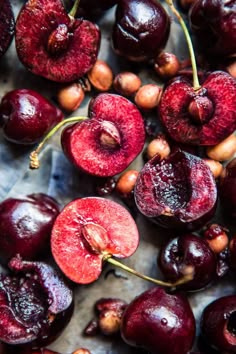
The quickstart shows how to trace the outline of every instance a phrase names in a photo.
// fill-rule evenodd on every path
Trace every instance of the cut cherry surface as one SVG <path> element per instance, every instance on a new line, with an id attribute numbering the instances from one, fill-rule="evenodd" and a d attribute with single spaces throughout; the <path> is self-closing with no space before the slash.
<path id="1" fill-rule="evenodd" d="M 35 91 L 26 89 L 17 89 L 9 92 L 3 96 L 0 105 L 0 125 L 2 126 L 4 137 L 8 140 L 17 144 L 33 144 L 37 142 L 55 125 L 63 119 L 63 112 L 55 106 L 44 97 Z"/>
<path id="2" fill-rule="evenodd" d="M 20 198 L 9 198 L 0 203 L 0 259 L 1 263 L 4 263 L 17 254 L 19 254 L 25 259 L 34 259 L 44 252 L 45 254 L 49 253 L 50 245 L 50 233 L 54 222 L 59 212 L 59 207 L 56 201 L 46 194 L 39 193 L 37 194 L 33 194 Z"/>
<path id="3" fill-rule="evenodd" d="M 215 209 L 217 197 L 217 193 L 215 181 L 209 168 L 200 158 L 185 152 L 178 150 L 165 159 L 160 160 L 158 155 L 145 164 L 138 177 L 134 192 L 136 204 L 141 213 L 150 218 L 161 226 L 166 228 L 193 229 L 197 229 L 207 222 L 213 216 Z"/>
<path id="4" fill-rule="evenodd" d="M 164 47 L 169 37 L 170 25 L 170 20 L 168 15 L 160 3 L 154 0 L 147 0 L 143 1 L 137 0 L 128 0 L 130 1 L 120 0 L 116 10 L 116 21 L 113 30 L 112 39 L 115 52 L 120 55 L 134 61 L 143 61 L 155 57 Z"/>
<path id="5" fill-rule="evenodd" d="M 141 347 L 150 352 L 156 354 L 186 354 L 191 349 L 195 334 L 195 320 L 190 306 L 186 297 L 180 294 L 168 294 L 161 288 L 156 287 L 143 293 L 135 298 L 128 306 L 123 315 L 121 326 L 121 334 L 126 343 L 132 346 Z"/>
<path id="6" fill-rule="evenodd" d="M 97 26 L 91 22 L 81 19 L 75 19 L 67 14 L 60 0 L 46 1 L 48 0 L 29 0 L 22 8 L 18 16 L 16 23 L 16 47 L 19 58 L 26 67 L 35 74 L 57 82 L 70 82 L 84 75 L 92 66 L 96 61 L 100 44 L 100 32 Z"/>
<path id="7" fill-rule="evenodd" d="M 9 344 L 21 344 L 30 343 L 34 346 L 47 344 L 56 338 L 68 322 L 72 315 L 73 303 L 72 292 L 65 284 L 55 270 L 50 266 L 44 263 L 36 262 L 27 262 L 18 257 L 12 259 L 9 265 L 13 272 L 20 274 L 12 275 L 0 275 L 0 340 Z M 57 325 L 60 321 L 60 326 Z"/>
<path id="8" fill-rule="evenodd" d="M 9 0 L 1 0 L 0 3 L 0 57 L 4 54 L 10 45 L 14 34 L 14 29 L 15 25 L 14 16 L 12 9 L 11 4 Z"/>
<path id="9" fill-rule="evenodd" d="M 52 253 L 56 262 L 66 276 L 75 282 L 83 284 L 90 283 L 96 280 L 99 276 L 102 270 L 102 264 L 106 257 L 113 256 L 120 258 L 128 257 L 134 253 L 139 243 L 139 234 L 135 223 L 131 216 L 125 208 L 115 202 L 101 198 L 91 197 L 74 200 L 64 208 L 55 221 L 51 237 L 51 243 Z"/>
<path id="10" fill-rule="evenodd" d="M 217 349 L 222 353 L 223 352 L 235 353 L 236 349 L 236 335 L 235 337 L 236 329 L 236 295 L 230 295 L 217 299 L 211 303 L 204 309 L 201 320 L 201 330 L 203 335 L 208 343 L 213 347 Z"/>
<path id="11" fill-rule="evenodd" d="M 221 71 L 217 71 L 210 74 L 202 85 L 200 89 L 196 91 L 193 88 L 191 83 L 184 78 L 180 77 L 170 83 L 163 92 L 159 108 L 161 121 L 169 134 L 175 141 L 187 144 L 202 145 L 215 145 L 235 131 L 236 127 L 236 81 L 227 73 Z"/>
<path id="12" fill-rule="evenodd" d="M 118 95 L 105 93 L 99 95 L 91 102 L 89 115 L 92 119 L 87 120 L 64 129 L 61 140 L 64 153 L 72 163 L 83 171 L 93 175 L 104 177 L 116 175 L 126 169 L 142 150 L 145 140 L 144 122 L 141 114 L 135 105 L 124 97 Z"/>

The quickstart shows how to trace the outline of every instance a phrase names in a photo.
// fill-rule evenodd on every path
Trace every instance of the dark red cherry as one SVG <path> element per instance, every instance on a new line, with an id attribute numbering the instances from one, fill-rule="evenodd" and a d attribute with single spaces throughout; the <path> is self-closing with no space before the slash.
<path id="1" fill-rule="evenodd" d="M 63 119 L 63 112 L 41 95 L 35 91 L 26 89 L 17 89 L 7 93 L 7 94 L 3 96 L 0 105 L 0 125 L 2 126 L 4 137 L 8 140 L 17 144 L 33 144 L 40 140 L 51 128 Z"/>
<path id="2" fill-rule="evenodd" d="M 186 297 L 180 294 L 168 294 L 161 288 L 156 287 L 143 293 L 135 298 L 127 307 L 123 315 L 121 326 L 121 334 L 126 343 L 132 346 L 141 347 L 150 352 L 156 354 L 186 354 L 191 349 L 195 334 L 195 320 L 190 306 Z"/>
<path id="3" fill-rule="evenodd" d="M 12 9 L 11 4 L 9 0 L 0 0 L 0 57 L 4 54 L 10 45 L 13 38 L 14 32 L 15 23 L 14 16 Z"/>
<path id="4" fill-rule="evenodd" d="M 39 193 L 40 194 L 33 194 L 20 198 L 9 198 L 0 203 L 0 262 L 5 263 L 12 257 L 19 253 L 24 259 L 34 259 L 43 253 L 46 254 L 50 251 L 50 235 L 53 224 L 59 212 L 59 208 L 57 202 L 52 198 L 47 195 Z"/>
<path id="5" fill-rule="evenodd" d="M 191 29 L 196 36 L 203 52 L 209 56 L 210 60 L 214 60 L 216 56 L 226 57 L 236 53 L 236 4 L 235 0 L 196 0 L 190 10 L 189 15 Z"/>
<path id="6" fill-rule="evenodd" d="M 203 335 L 208 343 L 213 347 L 217 349 L 222 353 L 223 352 L 235 353 L 236 351 L 236 295 L 230 295 L 228 296 L 222 297 L 216 300 L 211 303 L 204 309 L 201 320 L 201 330 Z"/>
<path id="7" fill-rule="evenodd" d="M 130 60 L 137 61 L 144 61 L 157 56 L 160 51 L 164 48 L 168 39 L 170 28 L 170 20 L 168 15 L 165 10 L 159 2 L 154 0 L 147 0 L 143 1 L 137 0 L 120 0 L 116 10 L 116 21 L 113 30 L 112 39 L 113 47 L 116 53 Z"/>
<path id="8" fill-rule="evenodd" d="M 71 292 L 57 272 L 50 266 L 45 263 L 39 262 L 28 262 L 16 257 L 11 260 L 9 264 L 10 268 L 15 274 L 6 275 L 0 274 L 0 340 L 5 343 L 13 345 L 19 345 L 28 343 L 34 347 L 47 345 L 53 341 L 62 331 L 68 323 L 72 315 L 73 309 L 73 297 Z"/>
<path id="9" fill-rule="evenodd" d="M 226 216 L 230 217 L 234 219 L 235 219 L 236 215 L 236 158 L 232 160 L 226 165 L 221 177 L 219 184 L 219 190 L 220 200 L 223 207 L 222 209 Z"/>
<path id="10" fill-rule="evenodd" d="M 204 240 L 192 234 L 188 234 L 170 240 L 160 251 L 158 259 L 158 264 L 166 279 L 172 281 L 176 281 L 187 274 L 193 274 L 193 280 L 181 286 L 181 289 L 188 290 L 197 290 L 202 288 L 209 284 L 216 276 L 216 256 Z"/>

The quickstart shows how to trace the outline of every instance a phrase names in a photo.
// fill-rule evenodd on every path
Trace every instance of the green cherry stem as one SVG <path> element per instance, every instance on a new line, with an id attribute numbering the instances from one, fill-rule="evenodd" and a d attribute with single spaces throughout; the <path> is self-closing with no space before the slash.
<path id="1" fill-rule="evenodd" d="M 52 136 L 63 126 L 69 123 L 74 123 L 86 120 L 89 118 L 87 117 L 71 117 L 66 119 L 65 119 L 57 124 L 58 125 L 54 126 L 44 138 L 33 152 L 31 152 L 30 157 L 30 168 L 33 169 L 38 169 L 40 165 L 38 155 L 42 149 L 43 147 Z"/>
<path id="2" fill-rule="evenodd" d="M 192 280 L 193 278 L 193 274 L 187 274 L 177 281 L 172 283 L 163 281 L 144 275 L 129 267 L 113 258 L 109 255 L 104 257 L 103 260 L 123 270 L 139 277 L 140 278 L 153 283 L 160 286 L 164 287 L 168 287 L 175 288 L 175 287 L 188 282 Z"/>
<path id="3" fill-rule="evenodd" d="M 197 72 L 197 68 L 195 56 L 192 41 L 189 32 L 185 23 L 182 17 L 178 11 L 175 7 L 172 0 L 165 0 L 172 12 L 177 18 L 183 30 L 187 43 L 189 51 L 191 62 L 193 73 L 193 89 L 196 91 L 200 89 L 201 87 L 199 81 Z"/>
<path id="4" fill-rule="evenodd" d="M 77 12 L 79 6 L 80 0 L 75 0 L 74 4 L 72 8 L 69 13 L 69 16 L 73 18 L 74 18 Z"/>

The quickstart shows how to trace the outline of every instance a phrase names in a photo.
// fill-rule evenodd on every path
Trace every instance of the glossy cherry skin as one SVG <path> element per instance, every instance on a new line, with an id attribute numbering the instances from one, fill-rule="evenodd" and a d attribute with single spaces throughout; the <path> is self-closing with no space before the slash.
<path id="1" fill-rule="evenodd" d="M 208 343 L 213 347 L 221 352 L 225 352 L 236 353 L 236 335 L 235 337 L 236 329 L 236 296 L 234 295 L 219 298 L 211 303 L 204 309 L 201 320 L 201 330 L 203 335 Z"/>
<path id="2" fill-rule="evenodd" d="M 137 61 L 144 61 L 155 57 L 164 47 L 168 39 L 170 28 L 170 20 L 168 15 L 160 3 L 154 0 L 147 0 L 143 1 L 137 0 L 128 0 L 130 1 L 120 0 L 116 10 L 116 21 L 113 29 L 112 40 L 113 47 L 116 53 L 130 60 Z"/>
<path id="3" fill-rule="evenodd" d="M 216 256 L 203 239 L 192 234 L 188 234 L 170 240 L 161 250 L 158 259 L 158 265 L 165 276 L 168 280 L 175 281 L 187 274 L 193 274 L 193 279 L 187 283 L 182 285 L 180 289 L 189 290 L 197 290 L 204 287 L 213 280 L 216 275 Z"/>
<path id="4" fill-rule="evenodd" d="M 7 93 L 2 99 L 0 106 L 0 126 L 2 126 L 4 137 L 8 140 L 17 144 L 33 144 L 37 142 L 55 125 L 63 119 L 63 114 L 60 109 L 55 106 L 40 94 L 35 91 L 26 89 L 17 89 Z"/>
<path id="5" fill-rule="evenodd" d="M 236 53 L 236 2 L 233 0 L 228 0 L 224 1 L 220 0 L 196 0 L 190 10 L 189 14 L 189 18 L 192 31 L 196 36 L 203 51 L 208 54 L 211 60 L 218 56 L 224 57 L 232 55 Z"/>
<path id="6" fill-rule="evenodd" d="M 123 315 L 121 326 L 121 334 L 126 343 L 132 346 L 141 347 L 155 354 L 185 354 L 191 349 L 195 334 L 195 320 L 190 306 L 186 297 L 181 294 L 168 294 L 161 288 L 155 287 L 143 293 L 135 298 L 128 306 Z"/>
<path id="7" fill-rule="evenodd" d="M 226 216 L 233 218 L 235 218 L 236 216 L 236 158 L 232 160 L 226 165 L 219 183 L 219 190 L 220 200 L 223 207 L 222 209 Z"/>
<path id="8" fill-rule="evenodd" d="M 40 194 L 33 194 L 20 198 L 9 198 L 0 203 L 0 262 L 5 263 L 12 257 L 19 253 L 24 259 L 35 259 L 41 252 L 48 253 L 50 248 L 50 233 L 55 219 L 59 212 L 59 207 L 56 201 L 47 195 L 39 193 Z"/>

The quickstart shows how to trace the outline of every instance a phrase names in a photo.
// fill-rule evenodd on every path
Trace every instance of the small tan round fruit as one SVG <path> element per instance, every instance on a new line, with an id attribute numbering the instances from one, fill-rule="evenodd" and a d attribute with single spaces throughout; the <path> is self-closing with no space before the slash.
<path id="1" fill-rule="evenodd" d="M 113 81 L 113 73 L 111 68 L 106 62 L 101 60 L 97 60 L 92 68 L 88 73 L 87 75 L 89 80 L 93 87 L 99 91 L 107 91 L 111 88 Z"/>
<path id="2" fill-rule="evenodd" d="M 58 102 L 62 109 L 69 111 L 74 111 L 79 108 L 79 107 L 83 101 L 85 96 L 84 91 L 81 85 L 76 83 L 74 83 L 61 89 L 58 93 L 57 98 Z"/>
<path id="3" fill-rule="evenodd" d="M 218 254 L 224 250 L 228 245 L 229 244 L 229 240 L 228 236 L 225 231 L 225 229 L 221 226 L 217 224 L 212 224 L 205 230 L 204 235 L 204 237 L 209 246 L 212 250 L 214 252 L 217 254 Z"/>
<path id="4" fill-rule="evenodd" d="M 83 348 L 79 348 L 81 349 L 78 349 L 71 354 L 91 354 L 91 352 L 87 349 Z"/>
<path id="5" fill-rule="evenodd" d="M 232 134 L 233 135 L 231 135 L 222 141 L 218 144 L 214 146 L 210 147 L 207 148 L 206 152 L 208 157 L 214 160 L 219 161 L 226 161 L 232 158 L 233 158 L 234 155 L 236 151 L 236 136 Z"/>
<path id="6" fill-rule="evenodd" d="M 155 61 L 154 68 L 157 74 L 163 79 L 168 79 L 176 75 L 180 68 L 180 63 L 176 55 L 172 54 L 173 53 L 162 52 L 156 59 Z"/>
<path id="7" fill-rule="evenodd" d="M 117 181 L 116 187 L 116 191 L 120 194 L 122 195 L 126 195 L 132 192 L 134 188 L 139 172 L 135 170 L 130 170 L 122 173 Z"/>
<path id="8" fill-rule="evenodd" d="M 206 164 L 207 164 L 211 171 L 215 179 L 216 179 L 220 177 L 222 173 L 224 168 L 222 164 L 218 161 L 217 161 L 210 159 L 205 158 L 203 159 Z"/>
<path id="9" fill-rule="evenodd" d="M 147 156 L 149 160 L 157 154 L 159 154 L 160 158 L 163 159 L 167 157 L 170 153 L 171 151 L 170 146 L 165 137 L 163 134 L 161 134 L 151 141 L 147 147 Z"/>
<path id="10" fill-rule="evenodd" d="M 140 88 L 137 92 L 134 99 L 138 107 L 142 109 L 147 110 L 155 108 L 159 104 L 162 92 L 162 88 L 159 86 L 155 84 L 147 84 L 140 87 Z"/>
<path id="11" fill-rule="evenodd" d="M 121 320 L 121 315 L 120 317 L 116 310 L 108 310 L 102 312 L 99 317 L 99 327 L 101 331 L 104 335 L 112 335 L 119 332 L 120 328 Z"/>
<path id="12" fill-rule="evenodd" d="M 135 74 L 131 72 L 122 72 L 115 76 L 115 78 L 113 84 L 114 89 L 120 94 L 126 96 L 131 96 L 135 94 L 137 92 L 141 85 L 141 81 L 139 77 Z"/>
<path id="13" fill-rule="evenodd" d="M 234 78 L 236 79 L 236 61 L 234 61 L 234 62 L 229 65 L 228 65 L 226 69 L 229 74 Z"/>

